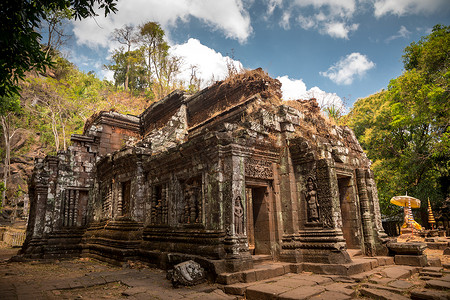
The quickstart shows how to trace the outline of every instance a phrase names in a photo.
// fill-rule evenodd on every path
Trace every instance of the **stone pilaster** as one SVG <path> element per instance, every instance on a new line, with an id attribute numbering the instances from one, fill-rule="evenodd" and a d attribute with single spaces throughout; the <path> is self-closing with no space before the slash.
<path id="1" fill-rule="evenodd" d="M 248 248 L 248 243 L 246 230 L 245 179 L 245 173 L 244 156 L 241 152 L 239 146 L 235 145 L 227 145 L 223 152 L 223 175 L 224 179 L 222 184 L 222 188 L 224 205 L 224 212 L 226 236 L 224 240 L 224 246 L 226 254 L 225 263 L 228 270 L 232 272 L 252 268 L 253 264 Z"/>
<path id="2" fill-rule="evenodd" d="M 372 218 L 367 190 L 366 182 L 365 177 L 365 169 L 357 169 L 356 174 L 358 193 L 360 204 L 363 231 L 364 241 L 364 246 L 363 253 L 369 256 L 373 256 L 376 254 L 375 249 L 375 244 L 373 232 L 373 225 Z"/>

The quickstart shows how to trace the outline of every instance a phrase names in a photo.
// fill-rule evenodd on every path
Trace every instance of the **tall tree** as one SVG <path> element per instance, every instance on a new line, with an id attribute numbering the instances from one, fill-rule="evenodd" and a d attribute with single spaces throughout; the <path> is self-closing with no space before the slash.
<path id="1" fill-rule="evenodd" d="M 140 32 L 140 41 L 145 52 L 147 58 L 147 62 L 148 82 L 151 83 L 153 78 L 155 78 L 158 84 L 158 95 L 162 95 L 162 80 L 161 67 L 168 55 L 169 46 L 164 39 L 165 34 L 163 30 L 158 23 L 154 22 L 148 22 L 139 26 Z"/>
<path id="2" fill-rule="evenodd" d="M 3 173 L 3 187 L 2 191 L 0 207 L 0 211 L 6 203 L 6 190 L 8 187 L 8 180 L 10 176 L 11 154 L 11 140 L 16 133 L 16 129 L 13 122 L 14 115 L 20 111 L 20 101 L 17 96 L 13 96 L 8 99 L 1 99 L 0 104 L 0 121 L 2 128 L 5 146 L 5 153 Z"/>
<path id="3" fill-rule="evenodd" d="M 100 10 L 104 11 L 105 16 L 112 12 L 116 11 L 116 4 L 117 0 L 2 0 L 0 3 L 0 97 L 11 96 L 14 94 L 19 94 L 19 81 L 24 79 L 25 73 L 32 70 L 40 72 L 45 70 L 45 68 L 51 65 L 51 59 L 43 50 L 40 44 L 42 37 L 37 31 L 41 21 L 48 19 L 48 11 L 62 11 L 68 8 L 72 9 L 74 19 L 79 19 L 96 16 L 95 8 L 98 6 Z M 4 101 L 9 98 L 1 98 Z"/>
<path id="4" fill-rule="evenodd" d="M 355 131 L 373 164 L 384 214 L 389 214 L 392 207 L 388 205 L 390 197 L 407 192 L 423 201 L 429 197 L 431 201 L 436 203 L 441 201 L 450 195 L 450 72 L 449 68 L 450 56 L 450 27 L 437 25 L 429 35 L 405 48 L 403 59 L 405 70 L 403 74 L 390 82 L 387 90 L 357 101 L 347 119 L 348 123 Z"/>
<path id="5" fill-rule="evenodd" d="M 115 85 L 118 86 L 124 85 L 125 89 L 128 88 L 133 91 L 141 91 L 150 86 L 149 85 L 147 77 L 147 70 L 145 62 L 145 56 L 142 49 L 131 50 L 126 52 L 122 46 L 121 48 L 114 50 L 114 51 L 111 57 L 111 63 L 105 66 L 105 68 L 114 72 L 114 77 Z"/>
<path id="6" fill-rule="evenodd" d="M 47 10 L 46 15 L 47 17 L 41 21 L 40 28 L 42 33 L 46 32 L 47 40 L 43 46 L 45 51 L 46 56 L 50 56 L 51 52 L 59 51 L 60 49 L 72 36 L 65 31 L 67 27 L 67 21 L 72 18 L 72 11 L 68 8 L 61 10 Z"/>
<path id="7" fill-rule="evenodd" d="M 112 36 L 113 40 L 118 42 L 126 47 L 126 62 L 125 79 L 124 86 L 125 90 L 128 90 L 130 72 L 131 60 L 137 55 L 130 55 L 130 51 L 134 44 L 138 41 L 138 37 L 135 31 L 135 28 L 131 25 L 125 25 L 119 29 L 114 29 Z"/>

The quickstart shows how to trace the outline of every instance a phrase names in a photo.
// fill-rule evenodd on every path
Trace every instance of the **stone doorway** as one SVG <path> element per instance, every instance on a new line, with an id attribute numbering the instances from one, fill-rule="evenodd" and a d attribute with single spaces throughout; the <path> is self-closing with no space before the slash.
<path id="1" fill-rule="evenodd" d="M 338 174 L 338 179 L 339 195 L 341 212 L 342 222 L 342 229 L 343 233 L 348 249 L 361 249 L 361 245 L 360 220 L 360 216 L 356 199 L 355 194 L 355 190 L 353 185 L 353 181 L 351 176 L 341 175 Z"/>
<path id="2" fill-rule="evenodd" d="M 249 250 L 252 255 L 271 255 L 271 243 L 270 234 L 272 230 L 271 217 L 269 212 L 271 211 L 269 197 L 268 186 L 246 186 L 247 224 L 247 234 L 249 246 Z"/>

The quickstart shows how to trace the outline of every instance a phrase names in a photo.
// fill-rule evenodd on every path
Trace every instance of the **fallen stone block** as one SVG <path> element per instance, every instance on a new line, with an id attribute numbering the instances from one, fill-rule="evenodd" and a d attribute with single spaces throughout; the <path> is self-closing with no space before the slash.
<path id="1" fill-rule="evenodd" d="M 179 285 L 190 286 L 196 285 L 205 281 L 206 277 L 204 269 L 199 264 L 192 260 L 189 260 L 176 265 L 175 265 L 173 270 L 168 271 L 167 275 L 167 279 L 171 280 L 173 286 L 178 287 Z"/>
<path id="2" fill-rule="evenodd" d="M 416 266 L 423 267 L 427 265 L 427 256 L 425 255 L 395 255 L 395 263 L 399 265 L 403 265 Z"/>

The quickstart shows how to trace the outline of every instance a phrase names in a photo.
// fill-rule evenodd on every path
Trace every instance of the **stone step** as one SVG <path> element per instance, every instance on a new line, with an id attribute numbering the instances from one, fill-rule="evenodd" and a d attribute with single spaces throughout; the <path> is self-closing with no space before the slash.
<path id="1" fill-rule="evenodd" d="M 259 264 L 267 263 L 268 262 L 272 262 L 273 260 L 272 256 L 270 255 L 252 255 L 252 258 L 254 265 Z"/>
<path id="2" fill-rule="evenodd" d="M 439 272 L 432 272 L 422 271 L 418 274 L 421 276 L 434 277 L 442 277 L 443 275 L 443 273 Z"/>
<path id="3" fill-rule="evenodd" d="M 440 300 L 449 299 L 449 297 L 448 292 L 443 291 L 427 290 L 421 290 L 419 291 L 412 291 L 410 297 L 411 299 L 418 300 Z"/>
<path id="4" fill-rule="evenodd" d="M 361 294 L 362 295 L 366 297 L 379 300 L 404 300 L 409 299 L 409 298 L 389 291 L 380 289 L 367 288 L 363 288 L 359 290 Z"/>
<path id="5" fill-rule="evenodd" d="M 257 265 L 252 269 L 237 272 L 229 273 L 222 273 L 217 276 L 217 283 L 228 285 L 236 283 L 248 283 L 258 281 L 275 277 L 283 275 L 291 272 L 291 263 L 273 262 L 269 263 Z"/>
<path id="6" fill-rule="evenodd" d="M 347 252 L 351 258 L 352 258 L 356 256 L 362 256 L 362 253 L 361 249 L 347 249 Z"/>

